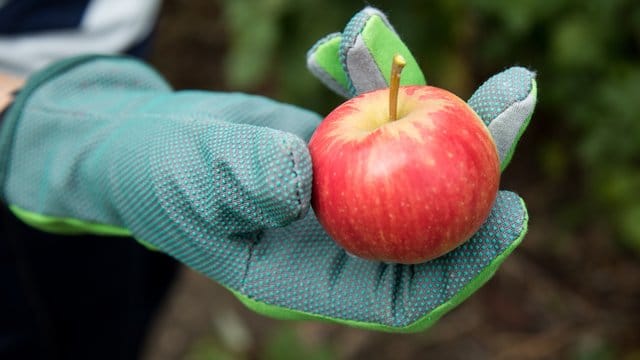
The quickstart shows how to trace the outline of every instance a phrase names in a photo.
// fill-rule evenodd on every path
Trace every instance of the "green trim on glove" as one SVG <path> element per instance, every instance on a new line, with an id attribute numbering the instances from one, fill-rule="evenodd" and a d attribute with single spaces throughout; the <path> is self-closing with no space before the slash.
<path id="1" fill-rule="evenodd" d="M 131 232 L 126 229 L 106 224 L 92 223 L 72 218 L 66 218 L 49 216 L 22 209 L 15 205 L 10 205 L 9 209 L 16 217 L 28 225 L 41 231 L 55 234 L 66 235 L 90 234 L 108 236 L 131 236 Z"/>
<path id="2" fill-rule="evenodd" d="M 20 208 L 14 205 L 10 205 L 9 209 L 17 218 L 26 224 L 38 230 L 49 233 L 64 235 L 71 235 L 90 234 L 104 236 L 113 236 L 132 237 L 131 232 L 126 229 L 105 224 L 93 223 L 71 218 L 61 218 L 48 216 L 28 211 Z M 159 249 L 148 242 L 134 237 L 135 240 L 143 246 L 152 251 L 159 251 Z"/>
<path id="3" fill-rule="evenodd" d="M 276 305 L 258 301 L 231 288 L 225 287 L 233 294 L 247 307 L 251 310 L 264 315 L 278 319 L 287 320 L 319 320 L 342 324 L 361 329 L 398 333 L 410 333 L 422 331 L 432 326 L 444 315 L 467 299 L 488 281 L 506 259 L 522 241 L 528 230 L 528 213 L 523 199 L 519 198 L 520 203 L 524 212 L 524 218 L 519 236 L 515 239 L 479 273 L 454 296 L 411 324 L 401 327 L 396 327 L 378 323 L 366 322 L 332 317 L 296 310 L 289 309 Z"/>

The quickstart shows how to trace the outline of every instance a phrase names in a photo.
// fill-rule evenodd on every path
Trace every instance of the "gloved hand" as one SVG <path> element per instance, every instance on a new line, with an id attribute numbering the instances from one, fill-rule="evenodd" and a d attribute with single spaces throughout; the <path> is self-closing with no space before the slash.
<path id="1" fill-rule="evenodd" d="M 448 255 L 425 264 L 409 266 L 378 263 L 350 257 L 329 238 L 308 209 L 312 168 L 304 143 L 318 123 L 316 114 L 247 95 L 195 92 L 173 93 L 159 76 L 140 63 L 128 59 L 103 57 L 76 59 L 54 65 L 30 79 L 5 118 L 0 131 L 0 182 L 3 198 L 21 219 L 46 231 L 101 233 L 131 235 L 173 256 L 228 288 L 252 310 L 275 317 L 293 319 L 323 319 L 365 328 L 390 331 L 415 331 L 424 329 L 478 288 L 522 239 L 527 217 L 522 201 L 513 193 L 499 193 L 496 206 L 482 230 L 463 246 Z M 524 99 L 510 100 L 500 94 L 502 107 L 491 118 L 498 118 Z M 530 77 L 526 93 L 535 94 L 535 84 Z"/>

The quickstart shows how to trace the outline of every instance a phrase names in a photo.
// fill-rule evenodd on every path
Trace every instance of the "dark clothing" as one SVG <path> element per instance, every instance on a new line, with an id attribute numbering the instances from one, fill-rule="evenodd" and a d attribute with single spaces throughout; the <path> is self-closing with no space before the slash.
<path id="1" fill-rule="evenodd" d="M 102 0 L 0 0 L 0 72 L 25 77 L 51 63 L 71 56 L 92 53 L 119 54 L 125 53 L 136 56 L 143 56 L 148 49 L 161 3 L 159 0 L 114 1 Z"/>
<path id="2" fill-rule="evenodd" d="M 3 206 L 0 230 L 0 359 L 137 359 L 148 327 L 174 277 L 178 263 L 166 255 L 148 250 L 131 238 L 84 236 L 60 236 L 47 234 L 29 227 L 13 216 L 7 208 Z"/>

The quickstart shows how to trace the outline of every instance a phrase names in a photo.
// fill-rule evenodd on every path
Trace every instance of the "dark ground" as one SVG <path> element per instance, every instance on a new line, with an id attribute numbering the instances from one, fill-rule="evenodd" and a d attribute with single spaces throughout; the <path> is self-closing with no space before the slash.
<path id="1" fill-rule="evenodd" d="M 254 314 L 246 309 L 219 285 L 189 270 L 184 270 L 149 339 L 145 359 L 250 359 L 277 358 L 344 359 L 411 359 L 422 358 L 445 359 L 640 359 L 640 259 L 616 245 L 607 229 L 577 229 L 569 234 L 559 231 L 557 221 L 545 212 L 563 197 L 563 189 L 552 189 L 539 184 L 536 173 L 532 173 L 526 161 L 533 156 L 535 139 L 548 129 L 534 124 L 519 146 L 519 151 L 511 166 L 503 175 L 503 188 L 517 191 L 527 202 L 530 215 L 529 232 L 523 243 L 504 264 L 491 281 L 468 300 L 443 318 L 432 328 L 420 334 L 396 335 L 364 331 L 330 324 L 307 322 L 282 322 Z M 226 31 L 215 1 L 165 1 L 152 63 L 177 87 L 225 90 L 222 61 L 227 45 Z"/>

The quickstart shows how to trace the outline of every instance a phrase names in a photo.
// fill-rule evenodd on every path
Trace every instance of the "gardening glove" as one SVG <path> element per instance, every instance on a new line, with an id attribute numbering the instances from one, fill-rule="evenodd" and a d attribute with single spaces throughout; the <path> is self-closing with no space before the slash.
<path id="1" fill-rule="evenodd" d="M 0 125 L 0 196 L 17 217 L 43 231 L 64 234 L 84 233 L 132 236 L 151 247 L 169 254 L 228 287 L 242 292 L 253 251 L 262 230 L 286 225 L 304 216 L 309 208 L 311 181 L 311 165 L 306 143 L 320 119 L 315 113 L 260 97 L 234 93 L 174 92 L 156 72 L 134 59 L 122 57 L 88 56 L 58 62 L 31 77 L 17 96 Z"/>
<path id="2" fill-rule="evenodd" d="M 444 256 L 419 265 L 403 265 L 378 263 L 345 256 L 344 251 L 320 240 L 326 238 L 319 226 L 308 217 L 286 230 L 316 228 L 318 233 L 311 246 L 324 246 L 331 265 L 310 265 L 314 260 L 300 256 L 302 250 L 290 249 L 292 257 L 296 257 L 312 275 L 297 274 L 300 283 L 312 282 L 317 289 L 315 297 L 308 297 L 308 290 L 291 292 L 289 296 L 303 299 L 308 305 L 297 307 L 316 309 L 315 313 L 358 326 L 366 328 L 407 332 L 425 329 L 472 294 L 490 278 L 505 259 L 521 242 L 526 232 L 528 217 L 524 201 L 513 192 L 500 191 L 489 217 L 476 234 L 466 243 Z M 408 61 L 403 73 L 404 85 L 425 85 L 424 77 L 384 15 L 376 9 L 366 8 L 351 20 L 342 34 L 336 33 L 322 39 L 308 52 L 307 61 L 310 70 L 330 88 L 346 97 L 388 86 L 392 55 L 400 52 Z M 535 74 L 525 68 L 513 67 L 490 78 L 467 101 L 488 127 L 497 145 L 502 169 L 509 163 L 518 140 L 529 123 L 536 103 L 537 93 Z M 328 267 L 324 281 L 319 283 L 316 275 L 323 266 Z M 280 272 L 276 272 L 276 277 L 285 276 Z"/>
<path id="3" fill-rule="evenodd" d="M 407 266 L 378 263 L 350 257 L 329 238 L 310 211 L 304 219 L 282 226 L 303 215 L 308 207 L 311 167 L 308 154 L 297 137 L 263 127 L 282 128 L 307 140 L 316 125 L 316 115 L 263 99 L 234 94 L 174 93 L 157 74 L 133 60 L 118 58 L 83 58 L 57 64 L 32 77 L 5 118 L 0 131 L 0 184 L 3 198 L 21 219 L 46 231 L 132 235 L 173 256 L 225 286 L 252 310 L 275 317 L 291 319 L 323 319 L 365 328 L 390 331 L 415 331 L 425 328 L 479 287 L 517 242 L 504 244 L 522 233 L 515 223 L 526 224 L 526 213 L 515 194 L 500 194 L 496 202 L 516 205 L 496 206 L 484 230 L 465 246 L 467 253 L 483 252 L 483 257 L 449 256 L 434 260 L 434 266 Z M 461 278 L 475 278 L 467 284 Z"/>

